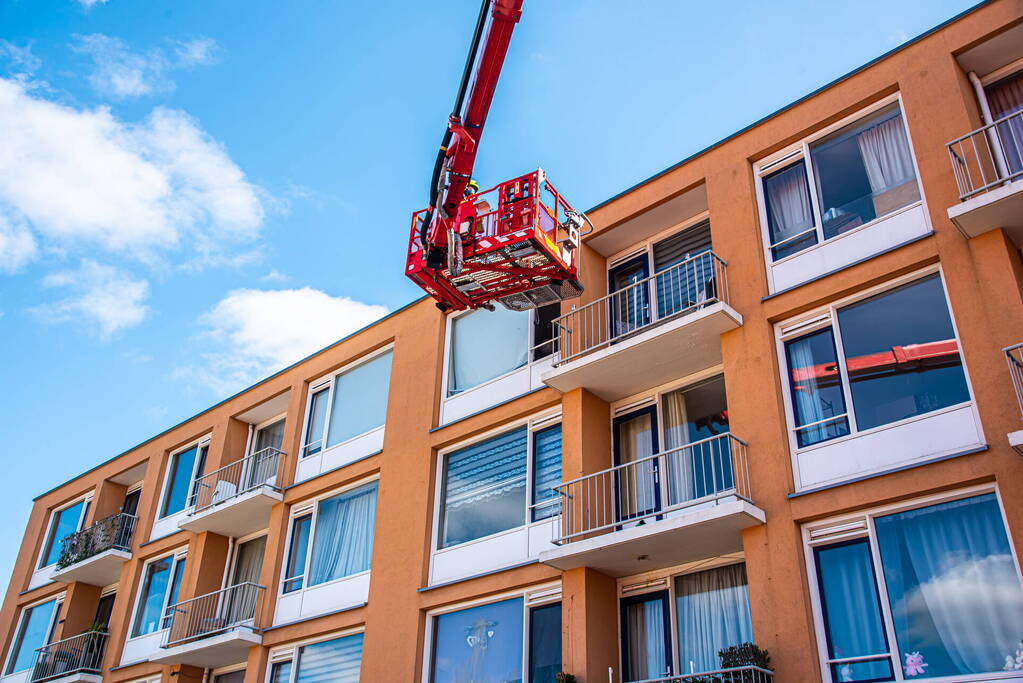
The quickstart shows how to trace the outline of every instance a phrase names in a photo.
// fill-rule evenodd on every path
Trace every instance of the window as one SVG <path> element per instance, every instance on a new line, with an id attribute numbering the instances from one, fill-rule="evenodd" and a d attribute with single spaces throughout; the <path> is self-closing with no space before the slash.
<path id="1" fill-rule="evenodd" d="M 163 504 L 160 517 L 166 517 L 182 511 L 189 505 L 194 503 L 196 481 L 203 475 L 209 445 L 208 441 L 199 443 L 172 455 L 168 472 Z"/>
<path id="2" fill-rule="evenodd" d="M 151 562 L 146 565 L 142 588 L 139 599 L 135 621 L 132 632 L 132 637 L 150 634 L 169 627 L 171 614 L 169 608 L 177 603 L 185 565 L 185 556 L 169 556 Z"/>
<path id="3" fill-rule="evenodd" d="M 833 681 L 885 681 L 974 675 L 1001 671 L 1012 664 L 1023 633 L 1023 591 L 995 493 L 982 494 L 905 510 L 868 513 L 861 538 L 830 543 L 825 536 L 813 550 L 819 600 L 818 610 L 826 642 L 823 661 Z"/>
<path id="4" fill-rule="evenodd" d="M 452 318 L 450 330 L 450 350 L 447 392 L 449 396 L 456 394 L 484 383 L 526 365 L 528 361 L 530 313 L 526 312 L 514 312 L 500 307 L 493 311 L 478 310 Z"/>
<path id="5" fill-rule="evenodd" d="M 836 237 L 918 201 L 921 197 L 903 118 L 898 103 L 892 103 L 864 118 L 816 140 L 803 142 L 798 149 L 781 160 L 763 165 L 760 170 L 767 238 L 772 261 L 779 260 Z"/>
<path id="6" fill-rule="evenodd" d="M 5 675 L 30 669 L 35 664 L 36 654 L 36 649 L 43 646 L 52 641 L 58 620 L 61 604 L 58 600 L 50 600 L 24 609 L 9 656 Z"/>
<path id="7" fill-rule="evenodd" d="M 361 661 L 364 635 L 360 633 L 352 635 L 305 645 L 298 648 L 294 660 L 275 661 L 271 666 L 269 679 L 270 683 L 356 683 L 360 680 Z"/>
<path id="8" fill-rule="evenodd" d="M 66 537 L 82 529 L 87 515 L 90 504 L 88 500 L 81 500 L 68 507 L 53 512 L 48 533 L 40 557 L 39 568 L 50 566 L 56 563 L 60 557 L 62 542 Z"/>
<path id="9" fill-rule="evenodd" d="M 389 350 L 371 359 L 334 375 L 311 388 L 305 433 L 305 444 L 302 450 L 303 456 L 310 456 L 383 426 L 385 419 L 393 352 Z"/>
<path id="10" fill-rule="evenodd" d="M 283 443 L 285 420 L 286 419 L 282 418 L 269 424 L 260 427 L 256 430 L 251 450 L 253 454 L 259 453 L 269 448 L 277 450 L 281 450 Z"/>
<path id="11" fill-rule="evenodd" d="M 468 680 L 489 681 L 521 681 L 523 677 L 523 598 L 516 598 L 435 616 L 431 674 L 431 683 L 457 683 Z"/>
<path id="12" fill-rule="evenodd" d="M 835 307 L 809 325 L 799 324 L 796 333 L 783 338 L 795 440 L 799 448 L 968 402 L 970 397 L 956 338 L 939 274 L 934 274 L 844 306 Z"/>
<path id="13" fill-rule="evenodd" d="M 993 120 L 1001 119 L 1023 110 L 1023 71 L 1019 71 L 985 87 L 985 96 L 988 102 Z M 1023 117 L 1017 116 L 1001 123 L 996 128 L 1007 175 L 1023 173 Z"/>
<path id="14" fill-rule="evenodd" d="M 312 514 L 303 514 L 293 519 L 289 549 L 281 591 L 286 593 L 336 580 L 370 570 L 378 486 L 375 482 L 320 501 Z"/>
<path id="15" fill-rule="evenodd" d="M 443 477 L 439 539 L 439 548 L 445 548 L 525 525 L 529 513 L 534 522 L 559 514 L 559 502 L 551 487 L 561 481 L 561 424 L 548 427 L 532 429 L 526 425 L 450 453 L 443 457 Z M 532 459 L 533 482 L 527 485 L 528 468 Z M 532 505 L 527 501 L 530 494 L 534 500 Z"/>
<path id="16" fill-rule="evenodd" d="M 556 683 L 556 676 L 562 669 L 562 603 L 553 603 L 532 608 L 529 615 L 529 683 Z"/>

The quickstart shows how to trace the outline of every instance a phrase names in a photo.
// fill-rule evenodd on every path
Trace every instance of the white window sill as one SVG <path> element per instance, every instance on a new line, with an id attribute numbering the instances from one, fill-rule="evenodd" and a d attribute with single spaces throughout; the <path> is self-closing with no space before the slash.
<path id="1" fill-rule="evenodd" d="M 317 453 L 300 458 L 297 465 L 295 479 L 296 483 L 311 479 L 322 474 L 355 462 L 382 450 L 385 430 L 385 425 L 381 426 L 345 441 L 334 445 Z"/>
<path id="2" fill-rule="evenodd" d="M 439 424 L 443 426 L 511 400 L 544 386 L 540 375 L 551 369 L 553 356 L 548 356 L 520 367 L 493 379 L 442 399 Z"/>
<path id="3" fill-rule="evenodd" d="M 541 551 L 556 548 L 551 541 L 557 534 L 556 524 L 560 522 L 560 515 L 539 521 L 527 524 L 443 549 L 434 550 L 431 561 L 429 586 L 446 583 L 519 565 L 525 562 L 538 559 Z"/>

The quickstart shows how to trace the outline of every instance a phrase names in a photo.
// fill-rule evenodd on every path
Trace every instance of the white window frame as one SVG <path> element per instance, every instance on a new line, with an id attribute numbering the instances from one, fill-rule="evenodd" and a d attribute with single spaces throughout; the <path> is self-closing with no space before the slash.
<path id="1" fill-rule="evenodd" d="M 917 421 L 957 410 L 966 406 L 972 406 L 976 414 L 976 401 L 958 329 L 952 308 L 942 268 L 938 265 L 933 265 L 893 279 L 832 302 L 826 305 L 775 326 L 776 348 L 783 400 L 786 414 L 786 426 L 794 470 L 798 472 L 796 455 L 885 430 L 892 429 Z M 858 430 L 855 419 L 855 410 L 844 364 L 845 357 L 838 317 L 839 309 L 935 274 L 939 277 L 958 349 L 969 396 L 967 401 L 863 430 Z M 802 447 L 798 446 L 794 410 L 790 388 L 790 376 L 785 348 L 786 342 L 826 328 L 831 328 L 835 343 L 837 360 L 849 426 L 849 434 Z M 979 426 L 979 416 L 974 414 Z M 826 421 L 837 421 L 837 417 Z M 800 428 L 805 429 L 811 425 L 805 425 Z"/>
<path id="2" fill-rule="evenodd" d="M 920 171 L 912 139 L 906 120 L 905 110 L 900 91 L 881 99 L 836 122 L 817 131 L 754 164 L 753 169 L 764 258 L 769 270 L 773 267 L 813 251 L 848 236 L 870 228 L 887 219 L 921 205 L 925 204 L 923 187 L 920 181 Z M 920 199 L 896 210 L 833 237 L 825 239 L 820 217 L 821 212 L 810 148 L 814 143 L 841 129 L 864 119 L 893 103 L 897 103 L 911 155 Z M 817 238 L 816 243 L 797 252 L 775 260 L 772 255 L 772 245 L 768 219 L 766 197 L 763 186 L 765 177 L 791 166 L 800 160 L 804 161 L 814 223 L 813 228 L 799 235 L 815 231 Z M 798 235 L 778 243 L 795 240 Z"/>
<path id="3" fill-rule="evenodd" d="M 291 643 L 285 646 L 278 647 L 271 650 L 268 657 L 264 679 L 267 683 L 272 683 L 272 672 L 274 664 L 289 662 L 293 665 L 288 683 L 295 683 L 297 678 L 299 665 L 299 651 L 302 647 L 328 641 L 336 640 L 365 633 L 365 625 L 357 626 L 337 631 L 324 635 L 319 635 Z"/>
<path id="4" fill-rule="evenodd" d="M 904 675 L 892 618 L 887 588 L 876 535 L 875 518 L 991 493 L 995 493 L 1018 579 L 1023 587 L 1023 574 L 1007 520 L 998 484 L 982 484 L 952 491 L 934 494 L 896 503 L 877 506 L 851 513 L 833 517 L 803 525 L 802 536 L 817 646 L 822 681 L 831 682 L 830 666 L 833 660 L 828 657 L 826 632 L 823 615 L 814 554 L 814 548 L 850 540 L 867 539 L 870 550 L 881 615 L 895 681 L 900 682 L 907 680 Z M 993 672 L 988 674 L 955 676 L 926 680 L 939 680 L 943 683 L 972 683 L 991 680 L 1023 680 L 1023 673 Z"/>
<path id="5" fill-rule="evenodd" d="M 287 411 L 263 421 L 249 425 L 249 432 L 247 436 L 247 441 L 245 451 L 247 457 L 255 454 L 255 446 L 257 439 L 257 434 L 265 428 L 283 420 L 286 427 Z M 281 450 L 283 451 L 283 440 Z"/>
<path id="6" fill-rule="evenodd" d="M 52 601 L 54 602 L 54 609 L 47 626 L 46 633 L 47 642 L 44 642 L 44 646 L 52 642 L 51 636 L 55 635 L 55 627 L 61 620 L 61 612 L 66 599 L 66 592 L 61 592 L 53 596 L 48 596 L 24 605 L 20 607 L 18 618 L 15 623 L 15 628 L 11 632 L 12 638 L 3 661 L 3 667 L 0 671 L 0 677 L 12 676 L 22 672 L 31 670 L 31 666 L 27 669 L 7 673 L 8 668 L 12 665 L 19 633 L 24 626 L 26 614 L 33 609 Z"/>
<path id="7" fill-rule="evenodd" d="M 426 627 L 423 652 L 422 681 L 431 681 L 433 658 L 433 646 L 436 635 L 437 617 L 476 607 L 518 598 L 523 599 L 522 664 L 523 681 L 528 678 L 529 668 L 529 641 L 531 610 L 534 608 L 562 601 L 562 587 L 561 580 L 545 583 L 461 602 L 428 610 L 426 616 Z"/>
<path id="8" fill-rule="evenodd" d="M 301 445 L 299 453 L 299 459 L 318 456 L 330 450 L 352 442 L 368 434 L 386 426 L 386 413 L 382 423 L 378 426 L 331 446 L 327 446 L 330 422 L 333 407 L 337 378 L 387 353 L 393 353 L 395 344 L 391 343 L 361 356 L 356 359 L 329 373 L 308 382 L 308 387 L 305 404 L 305 408 L 301 431 Z M 312 417 L 311 410 L 313 394 L 327 387 L 326 411 L 324 417 L 324 430 L 319 451 L 311 455 L 307 455 L 307 449 L 316 442 L 307 442 L 309 423 Z M 273 419 L 264 424 L 273 423 Z M 390 386 L 388 387 L 388 395 L 390 395 Z M 390 375 L 387 380 L 390 385 Z"/>
<path id="9" fill-rule="evenodd" d="M 200 461 L 199 452 L 204 446 L 208 449 L 205 457 L 209 458 L 209 449 L 213 435 L 210 433 L 192 441 L 185 445 L 167 452 L 166 467 L 161 488 L 158 504 L 156 521 L 168 519 L 186 513 L 193 503 L 193 491 L 196 481 L 196 474 Z M 189 479 L 189 486 L 184 508 L 179 511 L 163 514 L 173 472 L 173 466 L 176 456 L 194 447 L 197 449 L 196 457 L 193 463 Z"/>
<path id="10" fill-rule="evenodd" d="M 295 504 L 289 512 L 287 532 L 285 538 L 284 552 L 277 592 L 278 599 L 297 595 L 312 588 L 319 588 L 371 573 L 372 568 L 325 582 L 310 586 L 307 580 L 310 569 L 314 550 L 320 503 L 324 501 L 379 481 L 380 473 L 376 473 Z M 311 515 L 308 547 L 306 552 L 304 573 L 299 577 L 286 577 L 288 563 L 296 519 L 306 515 Z M 301 587 L 285 593 L 284 584 L 297 578 L 302 578 Z M 379 503 L 379 487 L 378 489 L 378 505 Z M 376 536 L 374 528 L 374 540 Z"/>
<path id="11" fill-rule="evenodd" d="M 91 509 L 91 505 L 96 491 L 92 490 L 66 503 L 55 507 L 50 510 L 46 531 L 42 539 L 35 565 L 34 571 L 38 571 L 53 567 L 56 563 L 41 565 L 52 546 L 60 543 L 61 539 L 53 537 L 52 545 L 48 544 L 51 534 L 55 534 L 58 514 L 80 503 L 84 503 L 77 525 L 76 532 L 84 529 L 86 520 Z"/>
<path id="12" fill-rule="evenodd" d="M 431 551 L 431 555 L 441 552 L 446 552 L 536 524 L 548 523 L 559 516 L 545 518 L 535 522 L 532 519 L 534 505 L 532 501 L 533 494 L 534 454 L 534 433 L 562 423 L 562 413 L 560 404 L 558 407 L 507 423 L 457 443 L 438 450 L 435 468 L 435 493 Z M 524 524 L 481 537 L 443 548 L 438 547 L 441 539 L 441 520 L 443 516 L 445 468 L 448 455 L 508 432 L 513 431 L 524 426 L 527 427 L 526 468 L 526 504 L 524 518 Z"/>
<path id="13" fill-rule="evenodd" d="M 163 624 L 166 617 L 165 612 L 172 603 L 168 602 L 173 585 L 173 580 L 178 564 L 188 558 L 187 546 L 160 555 L 146 561 L 143 565 L 133 605 L 127 626 L 126 635 L 126 642 L 147 638 L 167 630 Z M 151 633 L 133 635 L 142 605 L 142 593 L 146 583 L 146 578 L 151 564 L 168 558 L 173 558 L 171 564 L 168 584 L 165 590 L 159 623 L 160 627 Z"/>

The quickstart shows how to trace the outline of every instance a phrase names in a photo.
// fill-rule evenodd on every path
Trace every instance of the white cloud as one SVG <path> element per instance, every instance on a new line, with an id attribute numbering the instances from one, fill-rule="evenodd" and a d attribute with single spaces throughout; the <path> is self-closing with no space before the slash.
<path id="1" fill-rule="evenodd" d="M 84 245 L 151 262 L 177 250 L 187 250 L 188 259 L 214 256 L 242 243 L 248 251 L 263 222 L 265 200 L 260 189 L 249 182 L 221 145 L 200 128 L 196 121 L 181 111 L 157 107 L 140 124 L 121 121 L 106 108 L 80 110 L 34 96 L 23 83 L 0 78 L 0 214 L 25 226 L 44 247 L 64 249 Z M 27 243 L 22 232 L 20 242 L 23 255 Z"/>
<path id="2" fill-rule="evenodd" d="M 95 326 L 101 339 L 107 340 L 120 331 L 141 324 L 149 310 L 145 303 L 149 288 L 147 281 L 135 279 L 120 269 L 85 259 L 78 270 L 54 273 L 43 279 L 43 286 L 54 288 L 66 288 L 71 290 L 71 295 L 54 303 L 37 307 L 33 311 L 47 323 L 82 322 L 91 327 Z"/>
<path id="3" fill-rule="evenodd" d="M 97 5 L 104 4 L 109 0 L 75 0 L 87 10 L 88 10 Z"/>
<path id="4" fill-rule="evenodd" d="M 5 216 L 0 210 L 0 272 L 12 273 L 17 271 L 36 256 L 37 248 L 35 238 L 22 220 Z"/>
<path id="5" fill-rule="evenodd" d="M 214 349 L 202 355 L 203 365 L 177 371 L 179 376 L 198 381 L 222 394 L 236 391 L 271 373 L 299 360 L 380 318 L 388 312 L 384 306 L 366 304 L 346 297 L 334 297 L 320 290 L 306 287 L 299 289 L 269 290 L 240 289 L 231 292 L 202 316 L 203 340 L 212 343 Z"/>
<path id="6" fill-rule="evenodd" d="M 176 41 L 174 51 L 177 66 L 186 67 L 203 66 L 213 64 L 218 61 L 221 49 L 219 45 L 214 39 L 207 37 L 200 37 L 185 41 Z"/>
<path id="7" fill-rule="evenodd" d="M 0 60 L 8 65 L 8 71 L 15 80 L 25 81 L 33 75 L 41 66 L 41 60 L 31 53 L 31 45 L 20 46 L 5 40 L 0 39 Z"/>
<path id="8" fill-rule="evenodd" d="M 263 276 L 263 281 L 283 283 L 290 279 L 289 276 L 273 268 L 270 272 Z"/>

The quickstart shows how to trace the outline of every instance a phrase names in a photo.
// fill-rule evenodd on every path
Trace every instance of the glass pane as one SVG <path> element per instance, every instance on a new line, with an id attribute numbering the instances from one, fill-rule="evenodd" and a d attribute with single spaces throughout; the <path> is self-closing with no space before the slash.
<path id="1" fill-rule="evenodd" d="M 284 592 L 286 593 L 300 589 L 303 585 L 311 522 L 311 515 L 305 515 L 294 520 L 285 575 Z"/>
<path id="2" fill-rule="evenodd" d="M 63 539 L 79 530 L 80 523 L 85 502 L 81 501 L 70 507 L 54 513 L 53 522 L 42 561 L 40 567 L 48 566 L 56 563 L 60 556 Z"/>
<path id="3" fill-rule="evenodd" d="M 669 504 L 677 504 L 734 488 L 733 466 L 730 442 L 726 439 L 706 440 L 729 432 L 728 411 L 723 375 L 664 395 L 662 401 L 666 450 L 663 466 L 667 469 Z M 703 442 L 689 448 L 683 447 L 696 442 Z"/>
<path id="4" fill-rule="evenodd" d="M 1023 110 L 1023 72 L 1018 72 L 986 87 L 986 94 L 991 110 L 992 118 L 997 120 Z M 1011 174 L 1020 173 L 1023 168 L 1023 117 L 1015 116 L 997 125 L 997 140 L 1001 149 L 1007 172 Z"/>
<path id="5" fill-rule="evenodd" d="M 300 647 L 296 683 L 359 683 L 361 660 L 363 645 L 363 633 Z"/>
<path id="6" fill-rule="evenodd" d="M 338 376 L 335 380 L 335 389 L 328 432 L 327 447 L 333 446 L 384 425 L 385 419 L 393 352 L 387 352 Z"/>
<path id="7" fill-rule="evenodd" d="M 999 671 L 1014 663 L 1023 633 L 1023 593 L 996 497 L 994 493 L 880 517 L 876 521 L 877 536 L 896 636 L 906 678 L 976 674 Z"/>
<path id="8" fill-rule="evenodd" d="M 130 515 L 136 515 L 141 493 L 141 489 L 137 489 L 127 494 L 126 494 L 121 510 L 123 512 Z"/>
<path id="9" fill-rule="evenodd" d="M 214 683 L 244 683 L 245 677 L 245 670 L 216 675 L 214 678 Z"/>
<path id="10" fill-rule="evenodd" d="M 160 623 L 164 607 L 164 602 L 170 577 L 173 558 L 168 557 L 150 563 L 147 568 L 139 603 L 137 615 L 132 635 L 137 636 L 155 632 L 161 628 Z"/>
<path id="11" fill-rule="evenodd" d="M 778 260 L 803 250 L 817 243 L 806 171 L 805 162 L 801 160 L 790 166 L 763 177 L 763 186 L 773 259 Z"/>
<path id="12" fill-rule="evenodd" d="M 431 672 L 431 683 L 516 683 L 522 681 L 523 634 L 523 600 L 519 598 L 436 616 Z"/>
<path id="13" fill-rule="evenodd" d="M 162 510 L 161 517 L 165 517 L 181 511 L 185 509 L 191 485 L 191 479 L 198 451 L 198 446 L 194 446 L 184 451 L 174 455 L 171 459 L 169 479 Z"/>
<path id="14" fill-rule="evenodd" d="M 271 670 L 270 683 L 291 683 L 292 663 L 291 661 L 274 663 Z"/>
<path id="15" fill-rule="evenodd" d="M 532 609 L 530 613 L 530 650 L 529 655 L 530 683 L 556 683 L 556 675 L 561 671 L 562 661 L 562 611 L 561 602 Z"/>
<path id="16" fill-rule="evenodd" d="M 562 430 L 560 424 L 533 433 L 533 498 L 534 504 L 544 504 L 533 509 L 533 522 L 560 514 L 560 497 L 552 488 L 561 482 L 562 468 Z"/>
<path id="17" fill-rule="evenodd" d="M 613 338 L 628 334 L 650 323 L 649 283 L 638 284 L 648 276 L 646 257 L 637 262 L 618 266 L 611 271 L 610 282 L 614 295 L 610 298 L 611 334 Z"/>
<path id="18" fill-rule="evenodd" d="M 646 410 L 633 416 L 616 420 L 616 443 L 618 464 L 623 465 L 643 460 L 631 466 L 615 470 L 614 481 L 617 497 L 619 519 L 624 520 L 643 515 L 658 509 L 658 484 L 656 459 L 644 459 L 655 454 L 656 448 L 655 421 L 653 410 Z"/>
<path id="19" fill-rule="evenodd" d="M 821 603 L 828 643 L 829 658 L 833 660 L 876 655 L 882 655 L 884 659 L 853 664 L 837 664 L 832 667 L 836 681 L 877 681 L 892 680 L 891 659 L 887 656 L 888 646 L 884 632 L 876 582 L 868 541 L 863 539 L 814 549 L 815 554 Z"/>
<path id="20" fill-rule="evenodd" d="M 712 671 L 720 668 L 719 650 L 727 647 L 753 641 L 746 569 L 744 563 L 683 575 L 675 578 L 675 589 L 678 626 L 680 673 Z"/>
<path id="21" fill-rule="evenodd" d="M 968 401 L 969 394 L 958 348 L 940 278 L 937 274 L 881 294 L 840 310 L 838 315 L 858 430 L 863 430 Z"/>
<path id="22" fill-rule="evenodd" d="M 705 221 L 653 245 L 653 261 L 656 274 L 657 314 L 661 318 L 680 313 L 716 297 L 714 262 L 709 254 L 699 258 L 695 257 L 710 251 L 712 247 L 709 221 Z"/>
<path id="23" fill-rule="evenodd" d="M 283 440 L 285 420 L 283 419 L 262 428 L 257 432 L 252 452 L 257 453 L 267 448 L 281 449 L 283 444 Z"/>
<path id="24" fill-rule="evenodd" d="M 111 593 L 101 597 L 98 603 L 94 623 L 101 625 L 105 628 L 109 627 L 111 617 L 116 597 L 116 593 Z"/>
<path id="25" fill-rule="evenodd" d="M 499 308 L 492 312 L 481 310 L 459 316 L 451 322 L 451 350 L 448 394 L 452 395 L 471 388 L 523 366 L 527 364 L 530 316 L 528 312 L 515 312 Z"/>
<path id="26" fill-rule="evenodd" d="M 528 431 L 523 427 L 447 455 L 446 460 L 440 546 L 447 547 L 523 525 L 525 521 L 526 501 L 526 454 Z"/>
<path id="27" fill-rule="evenodd" d="M 791 395 L 798 446 L 802 447 L 848 434 L 849 427 L 834 341 L 833 331 L 828 328 L 785 343 Z"/>
<path id="28" fill-rule="evenodd" d="M 561 315 L 561 305 L 556 303 L 540 307 L 533 313 L 533 355 L 532 360 L 536 361 L 549 356 L 557 349 L 558 337 L 554 334 L 553 321 Z"/>
<path id="29" fill-rule="evenodd" d="M 24 611 L 19 630 L 13 649 L 13 653 L 6 673 L 9 674 L 31 668 L 35 661 L 36 649 L 46 644 L 55 607 L 57 601 L 49 601 Z"/>
<path id="30" fill-rule="evenodd" d="M 370 569 L 373 544 L 378 484 L 373 483 L 319 503 L 313 545 L 309 585 L 315 585 L 365 571 Z"/>
<path id="31" fill-rule="evenodd" d="M 825 239 L 831 238 L 912 203 L 920 199 L 913 161 L 901 115 L 895 104 L 865 120 L 849 126 L 810 146 L 822 215 L 822 225 Z"/>
<path id="32" fill-rule="evenodd" d="M 626 670 L 624 678 L 627 682 L 667 676 L 669 672 L 671 654 L 666 647 L 667 620 L 666 613 L 666 604 L 662 593 L 657 596 L 639 601 L 631 601 L 624 605 L 625 653 L 626 659 L 624 663 Z"/>
<path id="33" fill-rule="evenodd" d="M 170 590 L 166 600 L 165 612 L 163 621 L 162 628 L 169 628 L 172 615 L 170 608 L 178 603 L 180 588 L 182 582 L 185 565 L 185 559 L 180 559 L 174 563 L 173 573 Z"/>
<path id="34" fill-rule="evenodd" d="M 309 417 L 306 432 L 303 456 L 313 455 L 321 451 L 323 447 L 323 437 L 329 393 L 329 388 L 323 388 L 313 394 L 310 400 Z"/>

